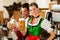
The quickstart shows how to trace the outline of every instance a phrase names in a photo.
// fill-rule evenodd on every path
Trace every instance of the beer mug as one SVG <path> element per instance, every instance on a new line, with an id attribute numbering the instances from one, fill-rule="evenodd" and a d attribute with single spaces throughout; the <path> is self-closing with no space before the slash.
<path id="1" fill-rule="evenodd" d="M 19 21 L 19 30 L 24 30 L 25 28 L 25 19 L 24 18 L 20 18 Z"/>

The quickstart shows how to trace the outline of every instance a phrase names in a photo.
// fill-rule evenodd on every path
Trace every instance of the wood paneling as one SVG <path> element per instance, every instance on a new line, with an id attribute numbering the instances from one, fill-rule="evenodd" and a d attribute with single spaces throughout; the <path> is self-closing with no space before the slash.
<path id="1" fill-rule="evenodd" d="M 55 3 L 49 3 L 49 10 L 53 9 L 52 8 L 52 5 L 57 4 Z"/>
<path id="2" fill-rule="evenodd" d="M 3 23 L 3 11 L 0 11 L 0 23 Z"/>
<path id="3" fill-rule="evenodd" d="M 43 11 L 40 11 L 39 13 L 42 18 L 45 18 L 45 13 L 47 12 Z"/>
<path id="4" fill-rule="evenodd" d="M 39 10 L 48 10 L 50 8 L 39 8 Z"/>

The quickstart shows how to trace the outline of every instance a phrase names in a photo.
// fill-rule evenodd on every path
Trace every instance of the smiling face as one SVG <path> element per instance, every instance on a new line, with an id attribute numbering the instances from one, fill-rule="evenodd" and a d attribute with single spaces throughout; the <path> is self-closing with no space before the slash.
<path id="1" fill-rule="evenodd" d="M 38 16 L 38 8 L 34 6 L 30 6 L 29 8 L 30 10 L 30 14 L 34 16 L 34 17 Z"/>
<path id="2" fill-rule="evenodd" d="M 35 3 L 31 3 L 29 7 L 30 13 L 32 16 L 36 17 L 40 14 L 38 14 L 39 9 L 37 4 Z"/>

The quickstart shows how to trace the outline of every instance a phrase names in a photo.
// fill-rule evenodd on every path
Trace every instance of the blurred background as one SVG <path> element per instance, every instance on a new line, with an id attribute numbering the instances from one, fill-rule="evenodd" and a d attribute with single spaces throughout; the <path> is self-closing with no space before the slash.
<path id="1" fill-rule="evenodd" d="M 8 34 L 8 29 L 6 25 L 7 25 L 7 21 L 8 23 L 14 14 L 16 18 L 17 17 L 16 13 L 17 14 L 19 15 L 20 13 L 20 9 L 22 4 L 26 3 L 30 3 L 29 4 L 33 2 L 36 2 L 38 4 L 40 12 L 40 16 L 42 16 L 45 20 L 45 18 L 49 20 L 51 24 L 52 29 L 53 28 L 56 35 L 57 36 L 53 39 L 56 40 L 60 40 L 60 0 L 0 0 L 0 40 L 7 40 L 1 36 L 3 36 L 3 33 L 6 33 Z M 8 39 L 11 40 L 13 39 Z M 4 31 L 5 32 L 3 32 L 3 31 Z M 42 32 L 42 34 L 43 34 L 43 33 Z M 47 34 L 46 33 L 46 35 L 47 35 Z M 42 40 L 43 40 L 43 39 L 42 38 Z"/>

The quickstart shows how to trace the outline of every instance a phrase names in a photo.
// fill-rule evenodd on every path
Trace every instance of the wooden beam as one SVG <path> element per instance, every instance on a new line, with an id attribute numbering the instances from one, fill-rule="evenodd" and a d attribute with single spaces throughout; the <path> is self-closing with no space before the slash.
<path id="1" fill-rule="evenodd" d="M 39 8 L 39 10 L 48 10 L 50 8 Z"/>

